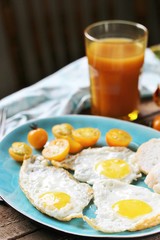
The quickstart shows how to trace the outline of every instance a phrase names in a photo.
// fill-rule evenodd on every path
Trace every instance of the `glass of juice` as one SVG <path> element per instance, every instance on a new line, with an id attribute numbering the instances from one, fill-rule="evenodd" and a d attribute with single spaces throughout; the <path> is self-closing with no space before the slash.
<path id="1" fill-rule="evenodd" d="M 138 110 L 139 97 L 138 84 L 138 80 L 144 60 L 144 55 L 147 43 L 148 33 L 146 27 L 138 23 L 131 22 L 120 20 L 112 20 L 108 21 L 103 21 L 92 24 L 86 28 L 84 32 L 85 36 L 86 52 L 88 59 L 90 79 L 91 103 L 91 110 L 92 114 L 96 115 L 120 118 L 128 116 L 129 114 Z"/>

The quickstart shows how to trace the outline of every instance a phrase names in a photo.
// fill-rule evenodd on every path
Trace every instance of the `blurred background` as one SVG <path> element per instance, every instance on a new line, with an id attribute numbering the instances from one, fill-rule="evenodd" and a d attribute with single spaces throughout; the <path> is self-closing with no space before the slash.
<path id="1" fill-rule="evenodd" d="M 149 37 L 148 46 L 155 45 L 160 43 L 160 0 L 0 0 L 0 99 L 18 90 L 33 84 L 75 60 L 85 55 L 84 40 L 83 31 L 90 24 L 97 21 L 115 19 L 128 20 L 138 22 L 146 26 L 149 31 Z"/>

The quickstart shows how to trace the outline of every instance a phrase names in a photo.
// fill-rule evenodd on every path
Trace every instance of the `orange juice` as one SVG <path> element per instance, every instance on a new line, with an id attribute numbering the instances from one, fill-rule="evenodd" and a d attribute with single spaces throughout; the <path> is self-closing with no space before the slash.
<path id="1" fill-rule="evenodd" d="M 90 75 L 91 91 L 91 106 L 92 114 L 105 116 L 116 117 L 126 116 L 133 111 L 137 109 L 138 101 L 139 101 L 138 82 L 139 74 L 144 61 L 144 44 L 140 42 L 133 41 L 128 39 L 120 38 L 115 38 L 94 42 L 89 42 L 86 47 L 88 59 Z"/>

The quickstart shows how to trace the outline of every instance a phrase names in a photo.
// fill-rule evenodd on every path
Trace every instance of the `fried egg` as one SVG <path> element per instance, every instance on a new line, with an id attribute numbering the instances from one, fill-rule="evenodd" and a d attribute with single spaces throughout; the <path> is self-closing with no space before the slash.
<path id="1" fill-rule="evenodd" d="M 65 221 L 69 221 L 73 218 L 78 218 L 82 217 L 82 212 L 85 206 L 87 206 L 91 199 L 93 195 L 92 188 L 88 184 L 84 183 L 80 183 L 72 177 L 72 175 L 65 170 L 61 168 L 57 168 L 49 164 L 50 162 L 41 156 L 34 156 L 29 159 L 24 161 L 20 170 L 19 182 L 22 189 L 26 196 L 33 205 L 41 212 L 46 214 L 59 220 Z"/>
<path id="2" fill-rule="evenodd" d="M 95 213 L 96 217 L 91 219 L 85 215 L 83 218 L 90 226 L 97 230 L 108 233 L 120 232 L 128 230 L 129 231 L 133 231 L 145 229 L 156 225 L 160 223 L 160 195 L 156 193 L 151 192 L 149 189 L 129 184 L 115 180 L 108 179 L 110 180 L 103 179 L 98 181 L 93 185 L 94 195 L 94 202 L 97 208 Z"/>
<path id="3" fill-rule="evenodd" d="M 55 162 L 57 161 L 52 161 L 52 165 L 57 165 L 65 168 L 74 170 L 74 176 L 77 180 L 91 184 L 92 184 L 98 179 L 117 179 L 125 182 L 130 183 L 140 177 L 142 176 L 140 172 L 139 167 L 134 158 L 135 153 L 129 149 L 125 147 L 112 147 L 104 146 L 106 147 L 94 148 L 90 148 L 82 150 L 79 154 L 72 156 L 60 163 Z"/>

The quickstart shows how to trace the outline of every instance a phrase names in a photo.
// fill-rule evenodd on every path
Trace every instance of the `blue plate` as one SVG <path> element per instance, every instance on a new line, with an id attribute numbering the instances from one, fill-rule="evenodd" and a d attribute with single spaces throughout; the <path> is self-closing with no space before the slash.
<path id="1" fill-rule="evenodd" d="M 106 145 L 105 140 L 105 135 L 108 130 L 112 128 L 118 128 L 123 129 L 129 132 L 132 136 L 133 140 L 130 146 L 131 148 L 136 150 L 137 147 L 144 142 L 152 138 L 160 138 L 160 133 L 148 127 L 142 126 L 137 124 L 110 118 L 92 116 L 76 115 L 65 115 L 65 116 L 43 119 L 38 120 L 29 122 L 26 124 L 19 127 L 10 133 L 4 138 L 0 144 L 0 194 L 7 203 L 21 213 L 30 218 L 46 226 L 65 232 L 77 235 L 84 236 L 104 238 L 104 237 L 113 238 L 128 238 L 139 237 L 149 235 L 160 232 L 160 227 L 159 225 L 155 227 L 140 231 L 132 232 L 125 231 L 121 233 L 107 234 L 97 231 L 93 229 L 86 223 L 81 219 L 74 219 L 68 222 L 62 222 L 49 217 L 43 214 L 33 207 L 27 199 L 21 190 L 18 183 L 20 164 L 15 161 L 11 159 L 8 153 L 8 149 L 14 141 L 20 141 L 27 142 L 27 134 L 30 128 L 31 123 L 36 123 L 40 127 L 46 129 L 49 135 L 49 140 L 54 139 L 51 130 L 52 126 L 56 124 L 67 122 L 71 124 L 76 128 L 83 127 L 90 127 L 99 128 L 101 132 L 101 137 L 98 142 L 99 145 Z M 93 216 L 96 207 L 92 204 L 84 212 L 89 216 Z M 146 187 L 143 178 L 135 184 Z"/>

